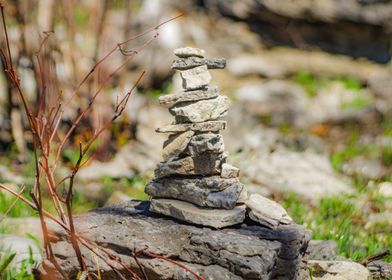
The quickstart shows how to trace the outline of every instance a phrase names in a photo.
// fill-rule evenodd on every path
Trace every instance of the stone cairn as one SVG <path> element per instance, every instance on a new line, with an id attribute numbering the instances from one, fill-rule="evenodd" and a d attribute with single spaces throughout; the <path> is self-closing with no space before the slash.
<path id="1" fill-rule="evenodd" d="M 155 130 L 159 133 L 167 133 L 170 137 L 163 143 L 163 162 L 159 163 L 155 171 L 155 178 L 146 185 L 145 192 L 152 197 L 150 211 L 173 217 L 190 223 L 220 228 L 244 222 L 248 206 L 249 218 L 270 227 L 291 223 L 291 219 L 280 205 L 259 195 L 248 196 L 246 188 L 239 180 L 239 169 L 227 163 L 227 159 L 222 136 L 219 132 L 226 128 L 226 121 L 219 120 L 226 115 L 230 106 L 230 101 L 228 97 L 221 95 L 218 88 L 210 86 L 211 76 L 208 69 L 223 69 L 226 64 L 225 59 L 218 58 L 210 59 L 205 58 L 205 51 L 197 48 L 186 47 L 174 50 L 174 54 L 180 59 L 173 61 L 172 69 L 179 70 L 181 75 L 183 88 L 182 92 L 161 96 L 159 100 L 160 104 L 170 106 L 169 112 L 175 117 L 175 123 Z"/>

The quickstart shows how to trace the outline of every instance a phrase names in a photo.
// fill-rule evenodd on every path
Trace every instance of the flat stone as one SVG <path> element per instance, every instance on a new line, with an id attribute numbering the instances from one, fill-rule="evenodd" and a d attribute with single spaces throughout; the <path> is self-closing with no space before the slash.
<path id="1" fill-rule="evenodd" d="M 76 215 L 74 221 L 76 230 L 86 238 L 106 249 L 137 273 L 141 279 L 169 279 L 176 280 L 197 279 L 182 267 L 160 259 L 147 257 L 143 254 L 143 250 L 169 258 L 190 269 L 205 279 L 227 280 L 272 279 L 308 279 L 300 276 L 308 274 L 306 263 L 306 249 L 310 236 L 303 227 L 296 225 L 283 226 L 276 229 L 271 229 L 256 225 L 249 226 L 245 224 L 221 229 L 213 229 L 206 226 L 195 225 L 182 222 L 152 213 L 148 209 L 150 204 L 146 201 L 130 201 L 118 205 L 96 209 L 80 215 Z M 76 279 L 80 270 L 80 266 L 65 231 L 60 229 L 54 233 L 58 238 L 51 243 L 56 260 L 68 279 Z M 120 277 L 102 259 L 92 256 L 90 251 L 81 245 L 82 252 L 88 271 L 95 271 L 100 267 L 101 279 L 110 280 L 116 280 Z M 54 274 L 44 263 L 38 266 L 39 273 L 42 279 L 52 279 Z M 115 264 L 117 270 L 128 279 L 129 274 L 124 267 Z M 140 252 L 138 259 L 134 259 L 134 251 Z M 140 266 L 144 268 L 147 277 L 144 278 Z"/>
<path id="2" fill-rule="evenodd" d="M 232 209 L 239 203 L 240 197 L 244 188 L 245 188 L 244 185 L 240 184 L 236 184 L 231 186 L 220 192 L 213 192 L 209 193 L 206 199 L 206 206 L 215 208 L 219 208 Z"/>
<path id="3" fill-rule="evenodd" d="M 238 168 L 226 163 L 225 163 L 223 164 L 222 165 L 221 177 L 223 178 L 235 178 L 239 177 L 240 170 Z"/>
<path id="4" fill-rule="evenodd" d="M 206 152 L 217 153 L 222 153 L 224 152 L 224 148 L 223 137 L 219 134 L 209 133 L 205 133 L 207 134 L 199 134 L 192 137 L 187 148 L 186 153 L 192 156 L 194 156 L 202 154 Z"/>
<path id="5" fill-rule="evenodd" d="M 268 227 L 275 228 L 282 224 L 292 224 L 292 219 L 288 215 L 285 209 L 279 204 L 272 200 L 266 198 L 258 194 L 251 194 L 248 199 L 245 203 L 250 210 L 249 217 L 253 220 L 259 223 Z"/>
<path id="6" fill-rule="evenodd" d="M 180 200 L 190 202 L 199 206 L 218 208 L 233 209 L 236 205 L 244 186 L 239 183 L 234 184 L 221 191 L 217 191 L 207 188 L 197 188 L 194 184 L 188 185 L 184 183 L 182 184 L 160 184 L 159 180 L 155 181 L 153 180 L 146 185 L 145 190 L 146 193 L 154 198 L 171 198 Z"/>
<path id="7" fill-rule="evenodd" d="M 174 158 L 181 154 L 187 147 L 191 139 L 194 134 L 194 131 L 186 131 L 181 133 L 173 135 L 172 135 L 164 142 L 162 155 L 164 160 L 167 161 L 172 158 Z"/>
<path id="8" fill-rule="evenodd" d="M 237 203 L 245 203 L 248 199 L 249 195 L 247 187 L 243 186 L 245 187 L 243 188 L 237 201 Z M 233 177 L 232 179 L 234 179 Z M 228 178 L 227 180 L 229 180 Z"/>
<path id="9" fill-rule="evenodd" d="M 177 93 L 164 95 L 159 97 L 159 103 L 165 105 L 173 105 L 180 102 L 195 101 L 203 100 L 213 98 L 218 96 L 219 92 L 218 87 L 208 87 L 205 89 L 190 91 L 184 91 Z"/>
<path id="10" fill-rule="evenodd" d="M 210 121 L 208 122 L 199 123 L 185 124 L 180 124 L 170 125 L 160 128 L 156 129 L 156 132 L 161 133 L 175 133 L 187 131 L 191 130 L 197 132 L 218 132 L 218 131 L 226 129 L 226 125 L 227 125 L 226 121 Z"/>
<path id="11" fill-rule="evenodd" d="M 193 57 L 198 57 L 203 58 L 205 54 L 205 50 L 197 48 L 187 47 L 183 47 L 185 48 L 178 48 L 174 50 L 174 54 L 178 57 L 182 58 Z"/>
<path id="12" fill-rule="evenodd" d="M 176 117 L 176 123 L 184 123 L 188 122 L 195 123 L 203 122 L 217 119 L 226 115 L 231 103 L 229 98 L 225 96 L 219 96 L 212 99 L 202 100 L 195 102 L 185 102 L 179 103 L 170 108 L 170 113 Z"/>
<path id="13" fill-rule="evenodd" d="M 208 70 L 209 69 L 224 69 L 226 65 L 226 59 L 222 58 L 216 58 L 208 59 L 196 57 L 189 57 L 184 59 L 180 59 L 173 61 L 172 66 L 171 68 L 177 70 L 185 70 L 189 69 L 203 65 L 207 65 Z"/>
<path id="14" fill-rule="evenodd" d="M 308 265 L 312 272 L 312 278 L 316 280 L 368 280 L 370 275 L 369 271 L 363 266 L 355 262 L 349 261 L 329 261 L 309 260 Z"/>
<path id="15" fill-rule="evenodd" d="M 151 181 L 150 183 L 159 184 L 164 188 L 174 188 L 178 189 L 182 187 L 182 185 L 187 185 L 187 187 L 192 188 L 203 189 L 207 189 L 211 191 L 221 191 L 225 189 L 234 184 L 238 184 L 239 182 L 238 178 L 223 179 L 219 176 L 172 176 L 170 177 L 158 178 Z"/>
<path id="16" fill-rule="evenodd" d="M 180 73 L 182 80 L 182 85 L 184 89 L 188 90 L 192 90 L 199 89 L 205 87 L 210 83 L 211 79 L 212 79 L 210 74 L 206 65 L 202 65 L 191 69 L 181 71 Z"/>
<path id="17" fill-rule="evenodd" d="M 226 154 L 206 154 L 208 153 L 193 157 L 189 156 L 181 159 L 160 163 L 155 170 L 155 177 L 165 177 L 171 175 L 215 175 L 220 174 L 221 170 L 221 166 L 226 158 Z"/>
<path id="18" fill-rule="evenodd" d="M 201 208 L 187 202 L 171 199 L 152 199 L 150 207 L 150 211 L 173 217 L 180 220 L 195 224 L 198 224 L 208 226 L 215 228 L 221 228 L 241 223 L 245 218 L 245 214 L 246 210 L 244 205 L 238 206 L 231 210 L 215 209 Z"/>

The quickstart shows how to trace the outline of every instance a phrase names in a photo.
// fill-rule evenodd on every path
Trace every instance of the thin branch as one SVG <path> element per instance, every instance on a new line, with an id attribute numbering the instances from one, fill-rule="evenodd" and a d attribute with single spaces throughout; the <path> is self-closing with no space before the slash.
<path id="1" fill-rule="evenodd" d="M 6 218 L 9 213 L 13 208 L 19 200 L 19 196 L 16 196 L 15 200 L 14 200 L 3 214 L 1 218 L 0 219 L 0 225 L 2 221 Z M 25 187 L 24 184 L 21 188 L 21 189 L 18 194 L 21 195 L 24 191 Z"/>

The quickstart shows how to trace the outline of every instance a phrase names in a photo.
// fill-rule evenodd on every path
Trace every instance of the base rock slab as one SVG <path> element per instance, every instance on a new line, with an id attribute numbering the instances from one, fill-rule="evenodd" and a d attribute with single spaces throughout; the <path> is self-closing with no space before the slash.
<path id="1" fill-rule="evenodd" d="M 86 238 L 104 247 L 142 277 L 141 271 L 132 254 L 134 250 L 141 251 L 146 248 L 150 252 L 170 258 L 185 266 L 206 279 L 234 280 L 255 279 L 278 279 L 282 280 L 307 279 L 305 252 L 311 234 L 299 225 L 282 226 L 275 229 L 270 229 L 256 225 L 251 220 L 247 219 L 240 225 L 219 230 L 187 224 L 176 220 L 148 212 L 149 202 L 130 201 L 119 205 L 96 209 L 79 216 L 75 216 L 75 224 L 77 232 Z M 163 260 L 140 255 L 138 261 L 150 280 L 167 279 L 180 280 L 197 279 L 184 269 L 178 266 Z M 52 243 L 53 251 L 59 264 L 69 279 L 75 279 L 80 269 L 74 252 L 63 231 L 59 229 L 57 233 L 59 238 Z M 99 259 L 91 258 L 91 253 L 83 246 L 81 250 L 85 257 L 86 265 L 89 271 L 96 272 L 98 261 L 101 272 L 102 279 L 108 280 L 119 279 L 112 269 Z M 39 268 L 40 274 L 48 274 L 49 267 L 42 263 Z M 114 266 L 128 279 L 130 275 L 119 264 Z"/>
<path id="2" fill-rule="evenodd" d="M 246 209 L 244 205 L 238 206 L 230 210 L 222 209 L 202 208 L 198 207 L 191 203 L 173 199 L 152 199 L 151 204 L 150 211 L 173 217 L 186 222 L 198 224 L 215 228 L 221 228 L 241 223 L 245 218 Z"/>

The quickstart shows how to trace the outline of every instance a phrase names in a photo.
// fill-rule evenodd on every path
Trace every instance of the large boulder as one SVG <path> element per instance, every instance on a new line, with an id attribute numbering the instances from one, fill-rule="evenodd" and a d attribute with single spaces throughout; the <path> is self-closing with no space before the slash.
<path id="1" fill-rule="evenodd" d="M 301 226 L 294 224 L 279 226 L 274 229 L 260 226 L 248 218 L 242 224 L 217 230 L 212 228 L 193 225 L 148 212 L 149 202 L 130 201 L 120 205 L 96 209 L 88 213 L 75 217 L 75 225 L 79 234 L 85 238 L 95 242 L 99 246 L 103 247 L 118 258 L 126 265 L 141 276 L 141 266 L 149 279 L 197 279 L 182 267 L 160 258 L 155 258 L 143 253 L 147 251 L 174 260 L 179 264 L 188 268 L 206 279 L 307 279 L 306 260 L 305 253 L 311 234 Z M 74 279 L 80 269 L 74 252 L 64 233 L 58 231 L 60 237 L 53 245 L 53 250 L 59 265 L 70 279 Z M 92 258 L 90 252 L 82 246 L 82 252 L 85 257 L 88 269 L 93 272 L 100 268 L 102 279 L 119 279 L 113 270 L 98 258 Z M 115 263 L 116 268 L 127 277 L 129 275 L 124 268 Z M 40 265 L 40 271 L 43 275 L 47 274 L 48 265 Z M 141 252 L 136 259 L 133 254 L 134 250 Z"/>

